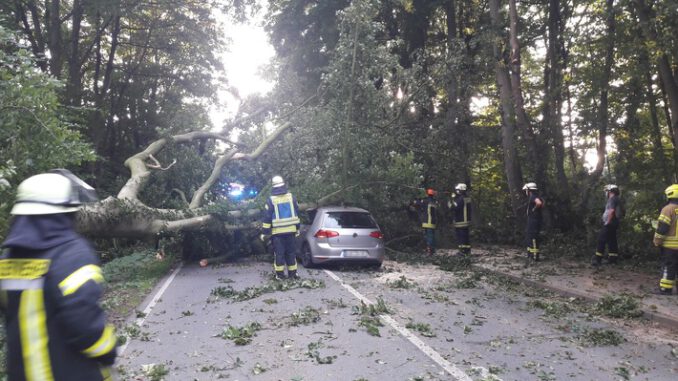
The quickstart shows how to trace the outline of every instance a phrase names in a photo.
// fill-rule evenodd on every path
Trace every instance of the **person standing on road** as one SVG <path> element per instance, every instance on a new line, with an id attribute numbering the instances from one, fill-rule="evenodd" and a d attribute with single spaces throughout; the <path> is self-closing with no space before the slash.
<path id="1" fill-rule="evenodd" d="M 103 274 L 94 251 L 88 242 L 74 231 L 75 213 L 83 203 L 97 200 L 95 190 L 67 170 L 60 169 L 30 177 L 20 184 L 17 191 L 17 199 L 11 211 L 13 216 L 7 237 L 2 245 L 6 250 L 0 258 L 0 274 L 1 304 L 5 314 L 5 327 L 7 338 L 7 373 L 9 381 L 71 381 L 76 380 L 107 381 L 112 380 L 110 368 L 116 357 L 116 336 L 113 326 L 106 323 L 106 315 L 98 303 L 102 293 Z"/>
<path id="2" fill-rule="evenodd" d="M 418 199 L 412 202 L 412 206 L 417 209 L 426 245 L 426 254 L 430 256 L 435 254 L 436 244 L 435 235 L 437 219 L 437 203 L 435 199 L 436 193 L 434 189 L 428 188 L 426 191 L 426 199 Z"/>
<path id="3" fill-rule="evenodd" d="M 674 184 L 665 189 L 665 193 L 668 201 L 667 205 L 663 207 L 658 218 L 657 226 L 653 241 L 654 245 L 660 247 L 662 259 L 662 276 L 660 280 L 659 289 L 659 294 L 671 295 L 673 289 L 676 285 L 676 279 L 678 272 L 678 223 L 677 219 L 678 205 L 678 184 Z"/>
<path id="4" fill-rule="evenodd" d="M 281 280 L 286 278 L 285 271 L 287 265 L 287 277 L 298 280 L 296 256 L 297 258 L 296 237 L 299 232 L 300 224 L 300 220 L 298 216 L 298 205 L 296 199 L 288 190 L 281 176 L 274 176 L 272 179 L 272 188 L 271 195 L 268 199 L 266 204 L 262 226 L 263 230 L 262 236 L 270 235 L 275 258 L 274 267 L 276 280 Z"/>
<path id="5" fill-rule="evenodd" d="M 467 256 L 471 253 L 470 236 L 469 231 L 471 219 L 471 198 L 467 196 L 467 185 L 463 183 L 460 183 L 455 186 L 455 191 L 449 206 L 452 211 L 453 223 L 456 235 L 458 247 L 458 256 Z"/>
<path id="6" fill-rule="evenodd" d="M 526 213 L 527 217 L 526 238 L 527 253 L 525 266 L 527 267 L 532 261 L 536 262 L 540 260 L 540 251 L 539 247 L 540 241 L 540 234 L 542 219 L 542 209 L 544 205 L 544 201 L 538 194 L 537 184 L 533 182 L 530 182 L 525 184 L 522 188 L 528 198 L 527 208 Z"/>
<path id="7" fill-rule="evenodd" d="M 614 184 L 607 184 L 604 189 L 606 196 L 606 203 L 602 218 L 602 227 L 598 237 L 597 246 L 595 254 L 592 258 L 592 265 L 596 267 L 601 266 L 606 247 L 608 250 L 608 261 L 611 265 L 617 263 L 619 253 L 617 239 L 617 232 L 622 213 L 621 209 L 620 192 L 619 187 Z"/>

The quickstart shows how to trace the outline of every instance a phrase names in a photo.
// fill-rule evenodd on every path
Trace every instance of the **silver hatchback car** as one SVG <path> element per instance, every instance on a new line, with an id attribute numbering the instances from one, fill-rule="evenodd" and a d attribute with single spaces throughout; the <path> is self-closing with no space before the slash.
<path id="1" fill-rule="evenodd" d="M 321 208 L 306 211 L 308 224 L 302 224 L 298 240 L 300 260 L 304 267 L 312 267 L 319 264 L 331 262 L 356 262 L 369 264 L 378 267 L 383 263 L 385 251 L 382 232 L 375 221 L 367 210 L 353 207 L 319 207 Z"/>

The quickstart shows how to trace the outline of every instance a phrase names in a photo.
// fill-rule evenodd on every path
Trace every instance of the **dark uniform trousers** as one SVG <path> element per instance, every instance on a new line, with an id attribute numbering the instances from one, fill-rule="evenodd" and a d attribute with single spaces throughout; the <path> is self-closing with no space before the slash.
<path id="1" fill-rule="evenodd" d="M 611 264 L 617 261 L 619 252 L 617 238 L 617 231 L 620 223 L 614 218 L 609 224 L 603 226 L 598 237 L 596 253 L 596 261 L 600 263 L 605 254 L 606 246 L 608 250 L 608 259 Z"/>
<path id="2" fill-rule="evenodd" d="M 526 241 L 525 243 L 527 247 L 528 256 L 536 259 L 539 258 L 540 250 L 540 221 L 535 218 L 528 218 L 526 234 Z"/>
<path id="3" fill-rule="evenodd" d="M 678 250 L 671 249 L 665 248 L 661 248 L 662 256 L 662 277 L 660 281 L 660 289 L 670 292 L 676 285 L 676 279 L 678 272 Z"/>
<path id="4" fill-rule="evenodd" d="M 464 254 L 469 254 L 471 249 L 470 242 L 470 238 L 469 227 L 456 227 L 455 230 L 457 243 L 459 251 Z"/>
<path id="5" fill-rule="evenodd" d="M 295 233 L 284 233 L 271 236 L 271 239 L 275 257 L 275 269 L 277 273 L 284 272 L 284 267 L 286 264 L 291 275 L 295 274 L 297 269 L 296 256 L 296 248 Z"/>

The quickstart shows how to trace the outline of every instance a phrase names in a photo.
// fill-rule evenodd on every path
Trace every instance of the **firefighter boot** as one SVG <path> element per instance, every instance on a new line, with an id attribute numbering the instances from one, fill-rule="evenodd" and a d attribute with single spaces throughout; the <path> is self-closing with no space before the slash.
<path id="1" fill-rule="evenodd" d="M 286 277 L 284 271 L 276 271 L 275 276 L 275 280 L 282 280 L 286 279 Z"/>
<path id="2" fill-rule="evenodd" d="M 288 271 L 288 278 L 291 279 L 295 280 L 300 279 L 299 275 L 298 275 L 296 270 L 290 270 L 292 271 Z"/>
<path id="3" fill-rule="evenodd" d="M 611 264 L 616 264 L 618 261 L 618 254 L 614 253 L 608 253 L 608 263 Z"/>
<path id="4" fill-rule="evenodd" d="M 603 257 L 601 253 L 596 253 L 591 259 L 591 265 L 597 268 L 601 266 L 602 262 L 602 257 Z"/>
<path id="5" fill-rule="evenodd" d="M 533 261 L 534 260 L 534 256 L 533 253 L 529 252 L 526 255 L 524 267 L 527 268 L 528 268 Z"/>

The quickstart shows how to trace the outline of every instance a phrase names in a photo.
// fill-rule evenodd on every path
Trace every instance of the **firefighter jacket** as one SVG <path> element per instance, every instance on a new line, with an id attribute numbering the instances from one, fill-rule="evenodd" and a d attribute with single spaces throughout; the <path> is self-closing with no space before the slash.
<path id="1" fill-rule="evenodd" d="M 270 196 L 266 203 L 262 225 L 264 234 L 271 235 L 290 233 L 295 233 L 299 230 L 300 224 L 300 220 L 298 216 L 298 206 L 296 200 L 292 194 L 288 192 L 286 186 L 273 188 Z"/>
<path id="2" fill-rule="evenodd" d="M 539 231 L 541 227 L 542 215 L 542 210 L 544 203 L 543 199 L 534 192 L 530 192 L 529 199 L 526 212 L 527 216 L 527 229 L 530 231 Z M 538 199 L 541 203 L 541 206 L 537 201 Z"/>
<path id="3" fill-rule="evenodd" d="M 106 315 L 98 303 L 102 293 L 103 274 L 93 250 L 86 240 L 73 232 L 74 216 L 70 214 L 61 214 L 26 216 L 16 216 L 3 247 L 7 249 L 0 259 L 0 285 L 7 337 L 7 371 L 9 381 L 96 381 L 111 380 L 109 368 L 116 356 L 116 336 L 112 326 L 106 324 Z"/>
<path id="4" fill-rule="evenodd" d="M 470 226 L 471 220 L 471 198 L 463 194 L 458 194 L 452 199 L 451 206 L 453 214 L 454 228 L 466 228 Z"/>
<path id="5" fill-rule="evenodd" d="M 667 205 L 663 207 L 658 218 L 657 226 L 653 241 L 654 245 L 678 251 L 678 233 L 677 228 L 678 200 L 672 199 Z"/>
<path id="6" fill-rule="evenodd" d="M 428 197 L 425 199 L 419 199 L 414 201 L 414 206 L 417 207 L 421 223 L 421 227 L 427 229 L 435 229 L 437 222 L 437 217 L 436 213 L 437 203 L 433 197 Z"/>

